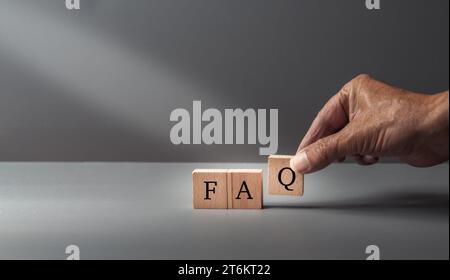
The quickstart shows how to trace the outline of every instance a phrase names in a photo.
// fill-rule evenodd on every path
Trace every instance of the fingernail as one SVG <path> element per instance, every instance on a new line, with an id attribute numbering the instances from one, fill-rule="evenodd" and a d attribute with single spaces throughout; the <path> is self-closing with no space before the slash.
<path id="1" fill-rule="evenodd" d="M 293 157 L 290 161 L 290 165 L 293 170 L 300 173 L 306 173 L 310 168 L 310 166 L 308 158 L 306 152 L 300 152 L 300 153 Z"/>

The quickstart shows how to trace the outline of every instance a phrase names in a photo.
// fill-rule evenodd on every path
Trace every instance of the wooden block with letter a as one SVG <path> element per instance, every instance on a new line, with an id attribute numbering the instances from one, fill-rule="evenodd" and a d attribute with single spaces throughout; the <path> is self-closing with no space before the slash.
<path id="1" fill-rule="evenodd" d="M 300 196 L 303 195 L 304 185 L 304 179 L 303 174 L 297 173 L 290 168 L 290 161 L 293 156 L 281 155 L 271 155 L 268 159 L 268 190 L 269 194 L 276 195 L 296 195 Z"/>
<path id="2" fill-rule="evenodd" d="M 228 172 L 229 193 L 228 200 L 228 208 L 239 209 L 261 209 L 263 204 L 263 180 L 262 176 L 263 172 L 261 169 L 229 169 Z"/>
<path id="3" fill-rule="evenodd" d="M 193 202 L 194 208 L 204 208 L 229 209 L 233 208 L 240 209 L 261 209 L 263 201 L 263 186 L 262 169 L 197 169 L 192 172 Z"/>
<path id="4" fill-rule="evenodd" d="M 227 169 L 197 169 L 192 172 L 193 201 L 193 208 L 211 208 L 224 209 L 228 208 L 228 194 L 227 173 Z"/>

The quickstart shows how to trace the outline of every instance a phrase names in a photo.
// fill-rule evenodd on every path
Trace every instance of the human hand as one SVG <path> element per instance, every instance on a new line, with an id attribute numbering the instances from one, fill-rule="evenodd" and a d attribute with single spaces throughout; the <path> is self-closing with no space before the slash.
<path id="1" fill-rule="evenodd" d="M 346 156 L 354 156 L 360 164 L 367 165 L 376 163 L 380 157 L 397 157 L 402 161 L 414 166 L 423 167 L 433 166 L 449 159 L 449 91 L 433 95 L 418 94 L 391 86 L 373 79 L 366 75 L 359 75 L 343 87 L 336 95 L 332 97 L 318 114 L 300 144 L 296 154 L 291 161 L 291 168 L 301 173 L 311 173 L 324 168 L 336 160 L 343 161 Z"/>

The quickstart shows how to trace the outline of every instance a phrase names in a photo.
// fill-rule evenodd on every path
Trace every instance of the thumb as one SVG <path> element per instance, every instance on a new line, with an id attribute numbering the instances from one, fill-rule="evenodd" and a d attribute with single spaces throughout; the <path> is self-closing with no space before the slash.
<path id="1" fill-rule="evenodd" d="M 324 168 L 336 160 L 352 153 L 350 147 L 353 145 L 348 145 L 347 136 L 344 129 L 335 134 L 322 138 L 299 151 L 290 161 L 291 168 L 297 172 L 304 174 L 314 172 Z"/>

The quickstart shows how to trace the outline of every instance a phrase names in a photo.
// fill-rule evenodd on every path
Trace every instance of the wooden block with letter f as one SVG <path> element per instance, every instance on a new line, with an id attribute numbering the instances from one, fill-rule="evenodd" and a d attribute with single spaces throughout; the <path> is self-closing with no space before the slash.
<path id="1" fill-rule="evenodd" d="M 193 180 L 193 204 L 194 208 L 239 209 L 262 209 L 262 199 L 263 189 L 262 170 L 258 169 L 197 169 L 192 172 Z"/>
<path id="2" fill-rule="evenodd" d="M 290 161 L 293 156 L 279 155 L 271 155 L 268 159 L 268 168 L 269 172 L 268 177 L 268 190 L 269 194 L 276 195 L 295 195 L 299 196 L 303 195 L 304 183 L 304 179 L 303 174 L 297 173 L 290 168 Z"/>
<path id="3" fill-rule="evenodd" d="M 203 208 L 220 209 L 224 209 L 228 208 L 228 200 L 227 193 L 228 195 L 227 173 L 227 169 L 197 169 L 192 172 L 193 204 L 194 208 Z"/>

